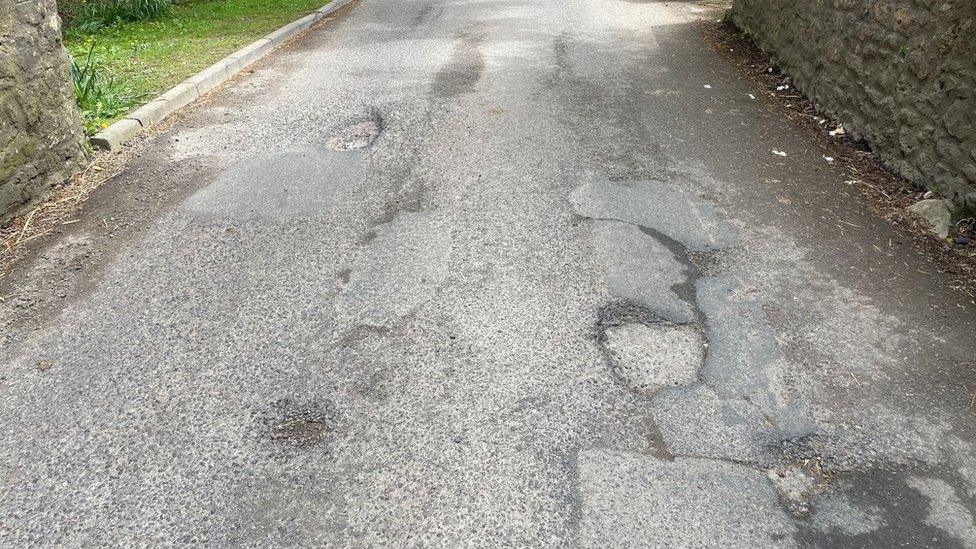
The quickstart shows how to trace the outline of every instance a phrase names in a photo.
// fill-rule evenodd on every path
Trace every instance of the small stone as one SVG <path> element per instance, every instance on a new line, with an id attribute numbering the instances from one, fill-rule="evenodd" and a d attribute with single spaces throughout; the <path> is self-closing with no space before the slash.
<path id="1" fill-rule="evenodd" d="M 40 360 L 36 362 L 36 368 L 40 371 L 44 372 L 49 370 L 53 367 L 54 363 L 48 360 Z"/>
<path id="2" fill-rule="evenodd" d="M 951 223 L 951 214 L 948 201 L 940 199 L 924 199 L 908 207 L 908 211 L 917 216 L 925 220 L 929 225 L 931 231 L 941 239 L 948 239 L 948 230 Z"/>
<path id="3" fill-rule="evenodd" d="M 955 239 L 955 244 L 957 245 L 964 246 L 969 244 L 970 242 L 970 238 L 964 236 L 960 236 Z"/>

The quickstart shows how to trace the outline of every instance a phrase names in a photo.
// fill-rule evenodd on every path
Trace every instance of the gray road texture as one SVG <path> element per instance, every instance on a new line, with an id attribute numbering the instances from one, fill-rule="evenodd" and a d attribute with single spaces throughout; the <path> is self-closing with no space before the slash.
<path id="1" fill-rule="evenodd" d="M 694 3 L 614 0 L 362 0 L 272 57 L 139 146 L 126 171 L 100 190 L 77 222 L 46 243 L 7 280 L 0 395 L 0 544 L 6 546 L 338 546 L 839 547 L 971 547 L 975 545 L 974 310 L 890 228 L 872 216 L 843 171 L 826 163 L 815 142 L 748 95 L 754 90 L 702 42 L 697 19 L 717 16 Z"/>

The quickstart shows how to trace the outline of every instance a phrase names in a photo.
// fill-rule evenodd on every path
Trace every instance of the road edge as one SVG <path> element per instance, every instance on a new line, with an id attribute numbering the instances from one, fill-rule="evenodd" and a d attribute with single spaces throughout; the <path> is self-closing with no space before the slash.
<path id="1" fill-rule="evenodd" d="M 229 80 L 250 65 L 277 49 L 321 20 L 355 0 L 333 0 L 317 10 L 270 33 L 195 74 L 154 99 L 128 113 L 125 117 L 90 137 L 89 141 L 93 147 L 109 151 L 118 150 L 126 142 L 150 127 L 160 123 L 166 118 Z"/>

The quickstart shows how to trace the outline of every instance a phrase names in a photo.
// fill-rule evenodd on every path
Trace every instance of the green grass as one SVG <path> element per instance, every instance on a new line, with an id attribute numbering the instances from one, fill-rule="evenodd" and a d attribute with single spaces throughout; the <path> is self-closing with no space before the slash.
<path id="1" fill-rule="evenodd" d="M 87 32 L 92 32 L 104 27 L 118 23 L 154 20 L 160 19 L 167 15 L 172 4 L 171 0 L 83 0 L 75 3 L 72 13 L 71 25 Z"/>
<path id="2" fill-rule="evenodd" d="M 187 0 L 181 4 L 172 6 L 167 15 L 157 21 L 121 22 L 94 30 L 67 27 L 64 37 L 65 46 L 79 65 L 83 66 L 93 44 L 92 62 L 99 75 L 99 101 L 80 104 L 87 131 L 92 133 L 116 121 L 132 109 L 160 94 L 193 74 L 277 28 L 324 5 L 327 0 Z"/>
<path id="3" fill-rule="evenodd" d="M 114 81 L 102 71 L 95 61 L 94 55 L 94 44 L 83 58 L 71 57 L 71 76 L 78 105 L 85 118 L 86 132 L 91 133 L 97 130 L 97 119 L 114 116 L 115 112 L 124 110 L 125 97 L 124 90 L 115 85 Z"/>

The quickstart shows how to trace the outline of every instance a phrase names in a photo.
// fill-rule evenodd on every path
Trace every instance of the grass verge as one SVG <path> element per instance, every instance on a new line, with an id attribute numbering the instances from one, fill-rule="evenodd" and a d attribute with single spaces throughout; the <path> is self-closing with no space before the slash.
<path id="1" fill-rule="evenodd" d="M 173 5 L 165 16 L 157 20 L 133 22 L 121 22 L 92 30 L 70 27 L 65 30 L 64 43 L 73 58 L 80 63 L 88 58 L 90 51 L 93 68 L 99 75 L 99 88 L 96 101 L 82 102 L 81 107 L 87 132 L 94 133 L 122 117 L 131 110 L 227 55 L 285 24 L 313 11 L 325 4 L 326 0 L 189 0 L 178 5 Z"/>

